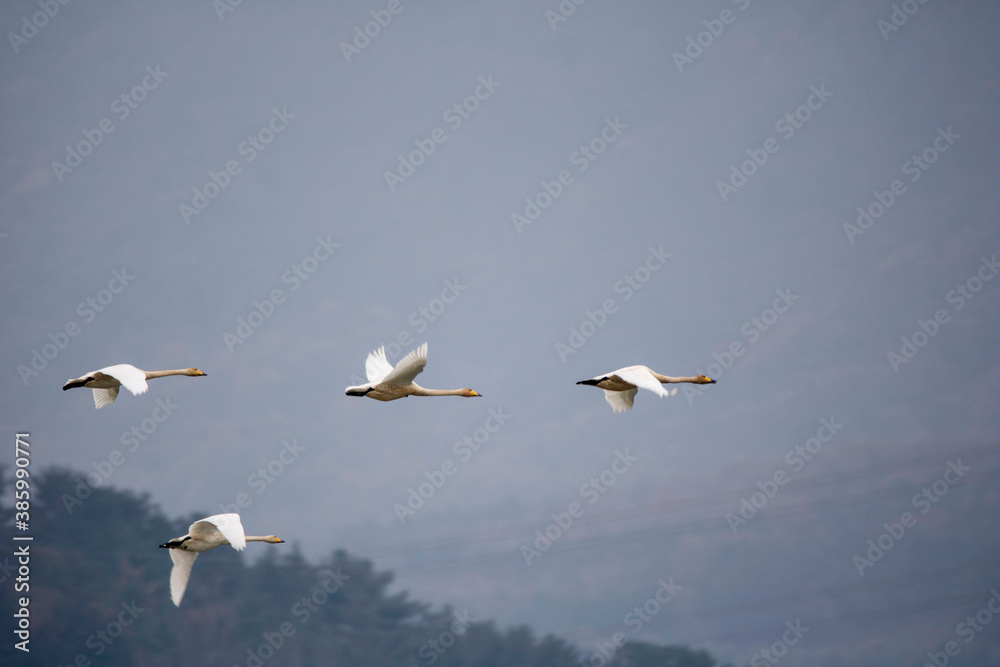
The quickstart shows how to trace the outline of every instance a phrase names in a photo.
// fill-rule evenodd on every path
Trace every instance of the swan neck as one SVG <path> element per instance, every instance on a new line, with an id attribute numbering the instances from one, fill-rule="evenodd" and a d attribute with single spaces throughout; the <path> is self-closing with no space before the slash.
<path id="1" fill-rule="evenodd" d="M 188 375 L 188 369 L 178 369 L 176 370 L 146 371 L 145 372 L 145 376 L 147 380 L 168 376 L 181 375 Z"/>
<path id="2" fill-rule="evenodd" d="M 654 372 L 653 374 L 660 383 L 697 383 L 697 379 L 694 377 L 677 377 L 665 376 Z"/>
<path id="3" fill-rule="evenodd" d="M 414 389 L 411 395 L 418 396 L 455 396 L 462 395 L 464 390 L 460 389 L 441 390 L 424 388 L 414 383 Z"/>

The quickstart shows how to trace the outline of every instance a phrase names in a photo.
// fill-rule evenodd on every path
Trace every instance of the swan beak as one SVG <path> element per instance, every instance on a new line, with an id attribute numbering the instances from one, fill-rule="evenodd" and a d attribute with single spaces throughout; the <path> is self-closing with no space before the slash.
<path id="1" fill-rule="evenodd" d="M 199 376 L 207 376 L 207 373 L 200 371 L 199 372 Z"/>
<path id="2" fill-rule="evenodd" d="M 717 383 L 717 381 L 712 379 L 709 379 L 709 384 L 713 384 Z"/>
<path id="3" fill-rule="evenodd" d="M 471 390 L 471 397 L 481 397 L 482 395 L 477 392 L 473 390 L 472 392 Z"/>
<path id="4" fill-rule="evenodd" d="M 276 538 L 276 543 L 284 543 L 285 541 L 280 538 Z"/>

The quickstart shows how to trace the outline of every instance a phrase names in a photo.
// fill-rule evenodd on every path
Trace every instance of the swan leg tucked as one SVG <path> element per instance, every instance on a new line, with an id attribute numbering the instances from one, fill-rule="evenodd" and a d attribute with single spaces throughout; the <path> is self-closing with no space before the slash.
<path id="1" fill-rule="evenodd" d="M 144 371 L 129 364 L 119 364 L 98 370 L 76 379 L 71 379 L 63 386 L 63 390 L 84 387 L 92 389 L 96 408 L 97 410 L 115 401 L 119 393 L 119 389 L 122 385 L 134 395 L 144 394 L 148 389 L 147 380 L 173 375 L 202 376 L 207 375 L 196 368 L 160 371 Z"/>
<path id="2" fill-rule="evenodd" d="M 347 387 L 345 393 L 349 396 L 365 396 L 381 401 L 390 401 L 409 396 L 449 396 L 480 397 L 480 394 L 468 388 L 449 390 L 438 390 L 424 388 L 414 382 L 415 377 L 425 368 L 427 359 L 427 342 L 413 350 L 393 367 L 387 360 L 383 346 L 370 353 L 366 361 L 366 373 L 369 383 Z"/>
<path id="3" fill-rule="evenodd" d="M 616 413 L 629 411 L 633 407 L 634 399 L 639 389 L 646 389 L 664 398 L 676 394 L 677 388 L 666 390 L 661 384 L 691 383 L 696 384 L 712 384 L 717 382 L 703 375 L 691 377 L 675 377 L 663 376 L 642 365 L 637 365 L 620 369 L 611 373 L 580 381 L 576 384 L 599 387 L 604 390 L 606 399 Z"/>
<path id="4" fill-rule="evenodd" d="M 188 534 L 168 541 L 158 547 L 169 549 L 173 564 L 170 579 L 171 598 L 175 606 L 179 606 L 186 590 L 193 565 L 199 553 L 227 544 L 239 551 L 244 550 L 248 541 L 255 541 L 271 543 L 284 543 L 281 539 L 273 535 L 265 536 L 246 536 L 239 515 L 234 513 L 212 515 L 191 524 Z"/>

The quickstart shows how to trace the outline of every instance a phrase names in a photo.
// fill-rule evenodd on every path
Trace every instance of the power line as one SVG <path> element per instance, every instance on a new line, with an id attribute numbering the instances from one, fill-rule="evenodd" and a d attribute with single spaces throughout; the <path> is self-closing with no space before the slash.
<path id="1" fill-rule="evenodd" d="M 630 543 L 650 541 L 717 530 L 729 530 L 729 525 L 724 517 L 701 518 L 666 527 L 659 526 L 628 530 L 622 533 L 584 538 L 552 546 L 545 554 L 545 558 L 605 546 L 618 546 Z M 760 512 L 753 520 L 754 524 L 792 517 L 803 516 L 868 504 L 882 500 L 911 496 L 913 492 L 912 488 L 881 490 L 860 496 L 826 499 Z M 397 565 L 392 568 L 399 574 L 433 573 L 450 571 L 456 568 L 501 563 L 508 560 L 516 561 L 522 558 L 516 547 L 479 555 L 457 556 L 447 560 L 435 559 L 431 564 Z M 989 476 L 984 475 L 963 480 L 963 488 L 1000 479 L 1000 474 Z M 482 544 L 499 541 L 505 538 L 468 539 L 467 545 Z M 534 536 L 528 538 L 528 545 L 532 544 Z"/>
<path id="2" fill-rule="evenodd" d="M 989 559 L 917 573 L 884 578 L 872 581 L 861 581 L 851 584 L 832 586 L 805 593 L 798 593 L 766 599 L 706 608 L 684 613 L 669 615 L 657 615 L 648 624 L 666 628 L 747 613 L 811 603 L 818 601 L 830 601 L 861 594 L 868 594 L 914 584 L 931 582 L 960 576 L 980 574 L 1000 568 L 1000 559 Z M 608 631 L 620 629 L 620 624 L 593 629 Z M 911 608 L 911 602 L 887 608 Z"/>
<path id="3" fill-rule="evenodd" d="M 988 446 L 975 446 L 944 454 L 936 453 L 906 461 L 896 461 L 872 468 L 864 468 L 812 478 L 781 489 L 782 498 L 815 488 L 851 482 L 892 473 L 920 469 L 935 463 L 943 463 L 953 458 L 974 456 L 985 457 L 1000 455 L 996 447 Z M 456 548 L 523 538 L 523 534 L 552 522 L 547 519 L 505 527 L 487 536 L 460 536 L 412 541 L 386 547 L 370 549 L 355 549 L 365 553 L 367 557 L 375 559 L 439 551 L 448 548 Z M 740 498 L 760 492 L 755 486 L 738 491 L 720 492 L 657 504 L 640 508 L 636 507 L 588 519 L 587 526 L 621 522 L 622 518 L 629 520 L 705 508 L 716 504 L 738 502 Z"/>

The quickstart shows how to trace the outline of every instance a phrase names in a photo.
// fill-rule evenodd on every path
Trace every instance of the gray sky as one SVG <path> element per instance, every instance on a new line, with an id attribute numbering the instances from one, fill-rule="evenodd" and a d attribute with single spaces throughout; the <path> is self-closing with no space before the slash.
<path id="1" fill-rule="evenodd" d="M 313 559 L 341 546 L 398 573 L 397 585 L 424 599 L 566 636 L 589 651 L 621 630 L 630 639 L 686 643 L 747 665 L 797 621 L 809 628 L 782 659 L 783 664 L 917 663 L 956 640 L 966 661 L 998 659 L 995 627 L 965 640 L 958 623 L 986 605 L 996 581 L 1000 372 L 997 198 L 999 9 L 995 3 L 716 3 L 588 2 L 557 22 L 558 1 L 241 4 L 225 14 L 205 0 L 160 6 L 70 2 L 49 19 L 35 2 L 5 3 L 2 105 L 3 420 L 5 432 L 31 431 L 38 464 L 98 470 L 119 450 L 105 484 L 148 492 L 172 516 L 215 512 L 244 494 L 243 525 L 294 541 Z M 398 340 L 391 361 L 427 340 L 430 360 L 419 382 L 433 388 L 473 387 L 484 398 L 379 402 L 343 396 L 361 378 L 369 350 Z M 664 400 L 642 391 L 631 413 L 614 415 L 599 391 L 574 382 L 638 362 L 671 375 L 711 374 L 719 384 Z M 146 393 L 95 411 L 89 391 L 59 391 L 66 379 L 118 362 L 150 369 L 200 367 L 209 377 L 157 379 Z M 577 517 L 538 558 L 521 552 L 575 503 Z M 646 621 L 626 615 L 670 579 L 682 589 Z M 869 568 L 857 560 L 908 511 L 913 522 Z M 445 479 L 413 514 L 398 515 L 413 488 Z M 740 525 L 741 498 L 763 506 Z"/>

